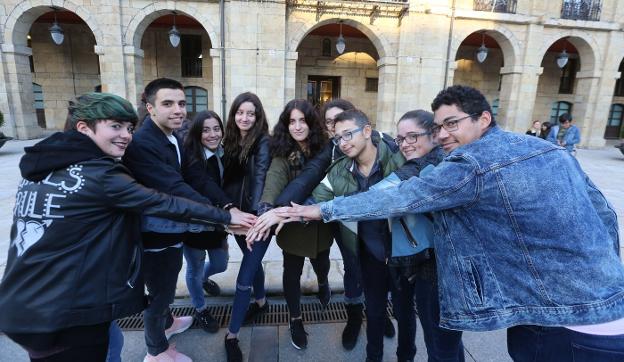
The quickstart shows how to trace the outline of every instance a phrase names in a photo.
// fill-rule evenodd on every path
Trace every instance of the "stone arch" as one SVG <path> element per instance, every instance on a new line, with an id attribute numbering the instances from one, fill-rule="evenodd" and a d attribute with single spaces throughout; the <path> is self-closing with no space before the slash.
<path id="1" fill-rule="evenodd" d="M 141 45 L 141 41 L 145 31 L 152 22 L 161 16 L 169 14 L 174 11 L 197 20 L 201 24 L 208 35 L 212 45 L 219 43 L 215 25 L 205 14 L 205 12 L 200 11 L 191 3 L 183 2 L 157 1 L 144 7 L 133 17 L 125 31 L 124 38 L 124 45 L 131 45 L 140 50 Z"/>
<path id="2" fill-rule="evenodd" d="M 577 49 L 581 62 L 581 67 L 580 71 L 587 72 L 591 72 L 600 68 L 600 64 L 602 64 L 600 57 L 599 47 L 595 39 L 589 34 L 580 30 L 573 29 L 566 34 L 558 32 L 545 37 L 539 49 L 534 55 L 531 64 L 540 65 L 550 46 L 560 39 L 565 38 Z"/>
<path id="3" fill-rule="evenodd" d="M 32 0 L 27 2 L 21 2 L 10 11 L 3 28 L 2 40 L 6 44 L 13 44 L 19 46 L 27 46 L 27 40 L 26 36 L 35 20 L 40 16 L 52 10 L 51 7 L 55 7 L 73 12 L 85 22 L 95 37 L 96 45 L 103 45 L 104 36 L 102 30 L 95 17 L 84 7 L 67 0 L 63 1 L 61 6 L 57 6 L 58 1 L 50 0 Z"/>
<path id="4" fill-rule="evenodd" d="M 494 38 L 500 47 L 503 54 L 504 64 L 505 67 L 512 67 L 515 65 L 521 64 L 520 55 L 520 42 L 516 37 L 512 31 L 501 25 L 495 24 L 491 27 L 483 27 L 483 23 L 475 23 L 461 27 L 458 32 L 454 34 L 451 45 L 450 59 L 454 60 L 461 45 L 461 44 L 470 34 L 481 31 L 485 31 L 486 35 Z"/>
<path id="5" fill-rule="evenodd" d="M 360 22 L 351 19 L 339 18 L 331 18 L 318 22 L 316 22 L 311 19 L 297 19 L 301 21 L 295 22 L 289 21 L 289 26 L 293 27 L 292 31 L 288 30 L 287 49 L 289 51 L 296 52 L 299 45 L 307 35 L 315 29 L 328 24 L 337 23 L 341 21 L 345 24 L 355 28 L 362 32 L 374 45 L 380 58 L 383 58 L 391 54 L 391 49 L 390 42 L 382 35 L 378 35 L 374 30 Z"/>

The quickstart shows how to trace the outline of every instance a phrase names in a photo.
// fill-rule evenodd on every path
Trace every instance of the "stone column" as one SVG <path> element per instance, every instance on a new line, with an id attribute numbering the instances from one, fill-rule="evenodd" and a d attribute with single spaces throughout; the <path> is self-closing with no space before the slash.
<path id="1" fill-rule="evenodd" d="M 298 52 L 289 52 L 291 51 L 285 53 L 285 61 L 284 84 L 284 99 L 287 101 L 295 98 L 296 90 L 296 67 L 298 56 Z"/>
<path id="2" fill-rule="evenodd" d="M 143 68 L 144 50 L 128 45 L 123 47 L 123 55 L 125 59 L 126 75 L 126 89 L 127 99 L 137 108 L 140 104 L 140 97 L 144 87 L 143 82 Z"/>
<path id="3" fill-rule="evenodd" d="M 221 49 L 216 48 L 212 48 L 209 52 L 210 56 L 212 60 L 212 88 L 213 110 L 221 115 L 222 120 L 225 122 L 227 117 L 228 108 L 227 99 L 228 93 L 225 94 L 226 100 L 225 109 L 223 109 L 222 103 L 223 96 L 221 68 Z"/>
<path id="4" fill-rule="evenodd" d="M 377 129 L 383 132 L 394 133 L 395 125 L 395 108 L 396 96 L 397 74 L 397 62 L 395 57 L 383 57 L 377 61 L 379 73 L 377 108 L 376 130 Z"/>
<path id="5" fill-rule="evenodd" d="M 574 123 L 581 131 L 581 141 L 580 145 L 584 147 L 596 148 L 605 146 L 604 131 L 608 116 L 609 108 L 613 95 L 613 91 L 616 79 L 618 76 L 617 72 L 605 74 L 593 70 L 586 72 L 580 71 L 577 75 L 577 81 L 574 104 L 572 109 L 573 113 Z"/>
<path id="6" fill-rule="evenodd" d="M 124 48 L 120 45 L 110 45 L 105 47 L 97 45 L 94 48 L 95 53 L 99 55 L 100 69 L 101 73 L 100 76 L 102 87 L 102 92 L 107 92 L 115 94 L 130 100 L 134 99 L 134 94 L 129 94 L 126 82 L 126 75 L 127 75 L 124 56 Z"/>
<path id="7" fill-rule="evenodd" d="M 8 124 L 9 135 L 21 139 L 28 139 L 40 137 L 42 134 L 42 129 L 38 126 L 34 106 L 34 98 L 32 88 L 32 79 L 29 62 L 29 56 L 32 55 L 32 50 L 28 47 L 9 44 L 2 44 L 0 48 L 4 64 L 4 78 L 6 93 L 6 98 L 2 97 L 8 104 L 8 114 L 4 116 Z"/>
<path id="8" fill-rule="evenodd" d="M 538 66 L 528 66 L 503 67 L 500 71 L 502 78 L 501 89 L 499 99 L 499 110 L 497 118 L 497 123 L 506 130 L 523 133 L 531 123 L 531 119 L 536 98 L 538 82 L 543 69 Z"/>

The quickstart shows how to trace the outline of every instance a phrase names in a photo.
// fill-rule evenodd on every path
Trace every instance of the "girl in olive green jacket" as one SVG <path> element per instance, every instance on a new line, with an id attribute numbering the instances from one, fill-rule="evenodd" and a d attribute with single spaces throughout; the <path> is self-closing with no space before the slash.
<path id="1" fill-rule="evenodd" d="M 261 202 L 260 212 L 264 211 L 270 213 L 274 202 L 286 185 L 298 175 L 306 161 L 317 155 L 328 142 L 325 128 L 312 104 L 302 99 L 294 99 L 285 106 L 273 131 L 270 147 L 273 158 L 267 176 Z M 317 277 L 319 289 L 319 300 L 325 307 L 329 303 L 331 294 L 328 282 L 328 275 L 330 266 L 329 253 L 333 238 L 329 226 L 322 223 L 296 223 L 285 226 L 277 236 L 277 242 L 283 251 L 283 288 L 290 315 L 290 328 L 292 345 L 299 350 L 307 347 L 307 335 L 302 324 L 300 303 L 301 289 L 300 283 L 305 257 L 309 258 Z"/>

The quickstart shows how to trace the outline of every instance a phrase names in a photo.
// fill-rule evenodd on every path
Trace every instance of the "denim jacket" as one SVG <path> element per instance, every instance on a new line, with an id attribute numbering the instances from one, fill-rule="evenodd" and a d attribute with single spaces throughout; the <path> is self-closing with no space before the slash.
<path id="1" fill-rule="evenodd" d="M 402 216 L 390 218 L 390 223 L 392 235 L 392 246 L 391 257 L 398 257 L 412 255 L 422 252 L 433 247 L 433 222 L 424 214 L 410 214 Z M 395 186 L 401 182 L 401 180 L 396 173 L 392 173 L 383 180 L 372 186 L 370 190 L 383 189 Z M 421 175 L 428 173 L 435 167 L 431 165 L 421 171 Z"/>
<path id="2" fill-rule="evenodd" d="M 434 212 L 434 239 L 438 268 L 441 315 L 440 323 L 444 328 L 479 331 L 493 330 L 523 324 L 549 326 L 584 325 L 602 323 L 624 317 L 624 269 L 618 256 L 619 244 L 617 216 L 602 194 L 581 169 L 577 161 L 562 148 L 533 137 L 506 132 L 494 126 L 478 140 L 455 149 L 430 173 L 420 178 L 414 176 L 394 187 L 335 199 L 321 204 L 321 213 L 324 220 L 358 220 L 393 217 L 409 213 Z"/>
<path id="3" fill-rule="evenodd" d="M 580 143 L 580 133 L 579 129 L 575 125 L 571 125 L 568 129 L 563 139 L 565 143 L 565 147 L 568 152 L 573 152 L 576 144 Z M 557 125 L 552 127 L 550 132 L 546 139 L 554 144 L 558 144 L 557 141 L 557 134 L 560 128 L 561 127 Z"/>

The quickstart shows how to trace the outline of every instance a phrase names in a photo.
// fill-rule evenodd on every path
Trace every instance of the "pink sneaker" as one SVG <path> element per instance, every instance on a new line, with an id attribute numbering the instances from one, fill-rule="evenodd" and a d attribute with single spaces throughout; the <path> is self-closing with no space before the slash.
<path id="1" fill-rule="evenodd" d="M 143 361 L 146 362 L 192 362 L 192 359 L 176 350 L 175 345 L 171 344 L 167 350 L 161 353 L 156 356 L 153 356 L 148 353 Z"/>
<path id="2" fill-rule="evenodd" d="M 168 341 L 173 335 L 181 333 L 187 330 L 193 323 L 193 316 L 184 316 L 182 317 L 174 317 L 173 324 L 169 328 L 165 330 L 165 335 Z"/>

